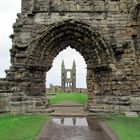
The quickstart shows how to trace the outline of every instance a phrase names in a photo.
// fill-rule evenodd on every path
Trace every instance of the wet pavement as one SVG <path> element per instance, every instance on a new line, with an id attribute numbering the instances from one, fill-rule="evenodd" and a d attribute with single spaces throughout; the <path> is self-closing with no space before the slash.
<path id="1" fill-rule="evenodd" d="M 100 125 L 100 121 L 95 118 L 89 117 L 89 118 L 71 117 L 73 118 L 67 117 L 56 118 L 54 117 L 46 124 L 40 133 L 40 134 L 36 140 L 111 140 L 111 138 L 109 136 Z"/>

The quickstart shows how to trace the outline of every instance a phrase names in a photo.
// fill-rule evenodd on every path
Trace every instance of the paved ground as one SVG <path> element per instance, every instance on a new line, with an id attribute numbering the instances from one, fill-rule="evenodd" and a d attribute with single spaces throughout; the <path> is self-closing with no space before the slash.
<path id="1" fill-rule="evenodd" d="M 52 114 L 53 116 L 51 120 L 45 124 L 36 140 L 117 140 L 117 138 L 108 126 L 100 120 L 98 120 L 94 117 L 89 117 L 85 118 L 86 115 L 87 117 L 87 113 L 84 111 L 84 107 L 81 105 L 74 103 L 68 103 L 62 102 L 64 103 L 58 104 L 52 107 L 56 111 Z M 82 116 L 82 118 L 78 117 L 81 116 Z"/>
<path id="2" fill-rule="evenodd" d="M 109 136 L 103 129 L 99 124 L 97 120 L 94 118 L 54 118 L 51 120 L 45 125 L 40 134 L 36 140 L 112 140 Z"/>
<path id="3" fill-rule="evenodd" d="M 59 104 L 52 106 L 52 110 L 53 109 L 56 111 L 51 114 L 54 116 L 84 116 L 88 113 L 84 111 L 84 106 L 80 104 L 78 104 L 75 102 L 70 101 L 68 102 L 69 101 L 66 102 L 64 101 Z"/>

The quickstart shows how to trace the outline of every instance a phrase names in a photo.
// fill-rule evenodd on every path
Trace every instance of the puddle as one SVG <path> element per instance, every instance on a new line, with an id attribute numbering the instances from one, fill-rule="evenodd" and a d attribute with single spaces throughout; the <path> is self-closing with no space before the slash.
<path id="1" fill-rule="evenodd" d="M 46 125 L 40 134 L 40 135 L 37 140 L 111 140 L 110 138 L 101 127 L 99 124 L 99 120 L 92 118 L 88 117 L 90 118 L 70 117 L 63 117 L 57 118 L 59 117 L 54 117 L 50 122 L 46 124 Z"/>
<path id="2" fill-rule="evenodd" d="M 61 118 L 53 118 L 52 121 L 57 124 L 67 126 L 88 126 L 87 119 L 85 118 L 76 118 L 64 117 L 66 118 L 63 117 Z"/>

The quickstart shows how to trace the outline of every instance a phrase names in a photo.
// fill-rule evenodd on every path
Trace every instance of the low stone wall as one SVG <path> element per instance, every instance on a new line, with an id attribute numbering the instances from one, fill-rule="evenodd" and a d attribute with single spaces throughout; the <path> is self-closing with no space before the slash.
<path id="1" fill-rule="evenodd" d="M 7 82 L 6 79 L 2 78 L 4 79 L 0 78 L 0 113 L 10 112 L 10 106 L 9 102 L 10 104 L 10 100 L 12 93 L 10 91 L 9 86 L 10 88 L 9 84 L 8 80 Z"/>
<path id="2" fill-rule="evenodd" d="M 4 93 L 9 92 L 10 89 L 8 88 L 10 88 L 8 80 L 7 82 L 5 78 L 0 78 L 0 93 Z"/>
<path id="3" fill-rule="evenodd" d="M 35 97 L 31 96 L 29 97 L 27 97 L 26 100 L 21 100 L 17 101 L 19 100 L 13 101 L 11 100 L 10 104 L 10 108 L 11 114 L 23 114 L 32 113 L 30 112 L 34 113 L 41 112 L 45 112 L 46 108 L 47 110 L 49 106 L 48 107 L 48 102 L 46 98 L 44 96 L 44 98 L 39 96 Z"/>
<path id="4" fill-rule="evenodd" d="M 10 93 L 0 93 L 0 113 L 10 112 L 10 99 L 12 94 Z"/>
<path id="5" fill-rule="evenodd" d="M 130 99 L 131 103 L 132 103 L 130 107 L 130 110 L 136 112 L 140 113 L 140 97 L 138 96 L 131 96 Z"/>
<path id="6" fill-rule="evenodd" d="M 96 96 L 95 99 L 95 103 L 94 101 L 93 106 L 92 104 L 90 110 L 91 108 L 91 110 L 97 107 L 98 106 L 102 106 L 104 111 L 106 112 L 110 112 L 108 111 L 118 113 L 123 113 L 128 111 L 129 112 L 135 112 L 140 113 L 140 97 L 138 96 Z"/>
<path id="7" fill-rule="evenodd" d="M 29 112 L 27 111 L 35 110 L 35 101 L 21 101 L 19 102 L 14 102 L 10 103 L 11 108 L 10 109 L 12 114 L 25 114 Z"/>

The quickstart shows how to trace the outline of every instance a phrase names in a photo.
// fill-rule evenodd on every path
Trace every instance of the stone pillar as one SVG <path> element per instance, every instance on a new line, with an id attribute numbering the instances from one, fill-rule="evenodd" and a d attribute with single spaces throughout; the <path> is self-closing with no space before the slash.
<path id="1" fill-rule="evenodd" d="M 88 99 L 87 109 L 90 109 L 94 102 L 95 97 L 94 88 L 93 78 L 93 74 L 92 65 L 91 64 L 87 64 L 87 85 Z"/>
<path id="2" fill-rule="evenodd" d="M 76 64 L 74 59 L 73 64 L 71 71 L 71 75 L 73 76 L 71 76 L 72 80 L 72 92 L 76 92 Z"/>
<path id="3" fill-rule="evenodd" d="M 23 112 L 23 108 L 22 104 L 24 101 L 24 104 L 27 100 L 28 93 L 30 92 L 29 90 L 30 82 L 29 71 L 23 68 L 18 68 L 18 70 L 16 66 L 15 68 L 13 67 L 15 66 L 11 67 L 9 71 L 7 73 L 7 80 L 9 81 L 11 90 L 13 91 L 13 93 L 11 97 L 10 106 L 12 115 L 13 114 L 21 114 L 26 112 L 24 110 Z"/>
<path id="4" fill-rule="evenodd" d="M 64 60 L 62 61 L 61 70 L 61 89 L 64 93 L 65 91 L 65 81 L 66 77 L 65 68 Z"/>
<path id="5" fill-rule="evenodd" d="M 30 91 L 30 95 L 33 96 L 44 96 L 45 94 L 46 88 L 45 84 L 46 80 L 46 73 L 41 71 L 31 71 L 30 74 L 30 79 L 31 77 L 30 82 L 31 82 Z"/>
<path id="6" fill-rule="evenodd" d="M 9 72 L 7 79 L 11 80 L 10 82 L 11 84 L 14 83 L 11 87 L 11 88 L 13 91 L 13 95 L 12 95 L 10 103 L 11 107 L 11 113 L 14 114 L 24 114 L 37 109 L 38 108 L 44 107 L 44 109 L 48 107 L 48 103 L 45 96 L 46 90 L 45 82 L 46 80 L 46 72 L 40 70 L 30 69 L 19 69 L 14 72 L 13 73 L 13 80 L 12 77 L 11 72 Z"/>

